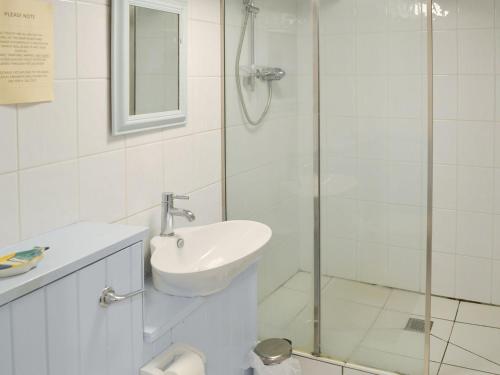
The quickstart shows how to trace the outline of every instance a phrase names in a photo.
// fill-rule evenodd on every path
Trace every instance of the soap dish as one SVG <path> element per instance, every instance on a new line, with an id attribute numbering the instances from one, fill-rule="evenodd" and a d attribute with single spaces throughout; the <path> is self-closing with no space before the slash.
<path id="1" fill-rule="evenodd" d="M 34 247 L 33 249 L 25 251 L 10 253 L 6 255 L 0 256 L 0 277 L 8 277 L 17 275 L 28 272 L 32 269 L 43 259 L 45 251 L 49 249 L 48 247 Z"/>

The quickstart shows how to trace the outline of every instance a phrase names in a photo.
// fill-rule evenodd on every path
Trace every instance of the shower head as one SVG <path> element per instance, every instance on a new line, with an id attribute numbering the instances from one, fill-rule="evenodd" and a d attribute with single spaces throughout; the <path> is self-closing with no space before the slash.
<path id="1" fill-rule="evenodd" d="M 254 5 L 254 1 L 252 0 L 243 0 L 245 7 L 247 13 L 255 15 L 260 11 L 260 9 Z"/>

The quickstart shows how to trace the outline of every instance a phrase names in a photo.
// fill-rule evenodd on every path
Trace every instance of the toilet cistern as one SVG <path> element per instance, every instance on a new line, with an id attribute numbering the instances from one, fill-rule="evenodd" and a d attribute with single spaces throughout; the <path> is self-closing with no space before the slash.
<path id="1" fill-rule="evenodd" d="M 177 199 L 188 200 L 190 196 L 180 195 L 176 195 L 172 192 L 162 193 L 162 202 L 161 225 L 161 229 L 160 236 L 174 236 L 174 216 L 180 216 L 184 217 L 190 222 L 195 221 L 195 216 L 191 210 L 181 209 L 174 207 L 174 200 Z"/>

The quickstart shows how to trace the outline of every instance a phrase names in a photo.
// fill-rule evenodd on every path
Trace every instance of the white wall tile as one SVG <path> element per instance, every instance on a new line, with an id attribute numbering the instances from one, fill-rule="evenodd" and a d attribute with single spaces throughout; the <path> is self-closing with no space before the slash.
<path id="1" fill-rule="evenodd" d="M 321 57 L 321 62 L 324 67 L 324 74 L 328 75 L 341 74 L 353 74 L 355 69 L 355 46 L 356 48 L 355 37 L 353 34 L 335 34 L 333 35 L 325 35 L 320 41 L 323 47 L 324 53 Z"/>
<path id="2" fill-rule="evenodd" d="M 498 51 L 500 50 L 500 29 L 499 31 L 497 27 L 494 31 L 495 45 L 495 50 Z M 495 73 L 496 73 L 500 72 L 500 57 L 497 52 L 496 54 L 495 69 Z M 499 5 L 496 6 L 497 12 L 498 12 Z"/>
<path id="3" fill-rule="evenodd" d="M 494 169 L 494 212 L 496 213 L 500 213 L 500 169 L 495 168 L 497 169 Z"/>
<path id="4" fill-rule="evenodd" d="M 489 214 L 481 213 L 465 212 L 459 211 L 457 217 L 457 246 L 456 250 L 458 254 L 487 258 L 491 258 L 493 243 L 493 215 Z"/>
<path id="5" fill-rule="evenodd" d="M 9 245 L 19 240 L 20 233 L 19 232 L 19 210 L 18 187 L 18 177 L 16 173 L 0 175 L 0 190 L 2 193 L 0 196 L 0 211 L 2 214 L 0 217 L 0 247 Z"/>
<path id="6" fill-rule="evenodd" d="M 21 233 L 22 238 L 28 238 L 62 226 L 70 224 L 78 220 L 78 170 L 76 161 L 72 161 L 26 170 L 20 172 L 20 199 Z"/>
<path id="7" fill-rule="evenodd" d="M 161 203 L 161 195 L 163 191 L 163 184 L 164 180 L 163 169 L 163 156 L 162 143 L 155 143 L 153 144 L 127 149 L 126 153 L 127 167 L 127 212 L 129 215 L 152 207 Z"/>
<path id="8" fill-rule="evenodd" d="M 132 147 L 162 141 L 164 137 L 164 129 L 152 129 L 154 130 L 149 130 L 142 132 L 134 133 L 125 135 L 125 147 Z M 115 138 L 117 137 L 112 137 Z"/>
<path id="9" fill-rule="evenodd" d="M 392 163 L 390 167 L 389 190 L 389 195 L 388 200 L 392 203 L 399 204 L 416 205 L 420 204 L 422 197 L 422 169 L 420 164 L 412 163 Z"/>
<path id="10" fill-rule="evenodd" d="M 441 164 L 456 164 L 457 160 L 457 126 L 455 121 L 435 121 L 434 126 L 434 162 Z"/>
<path id="11" fill-rule="evenodd" d="M 492 254 L 494 259 L 500 260 L 500 217 L 499 215 L 495 215 L 493 219 L 493 252 Z"/>
<path id="12" fill-rule="evenodd" d="M 384 33 L 364 33 L 362 34 L 356 34 L 356 72 L 359 74 L 382 74 L 387 73 L 388 66 L 387 35 Z M 332 47 L 328 45 L 322 46 L 327 49 Z"/>
<path id="13" fill-rule="evenodd" d="M 458 28 L 490 28 L 494 26 L 494 0 L 458 0 Z"/>
<path id="14" fill-rule="evenodd" d="M 195 177 L 193 172 L 196 167 L 196 162 L 193 145 L 194 141 L 192 137 L 181 137 L 165 141 L 163 146 L 164 150 L 163 156 L 164 160 L 163 164 L 165 169 L 164 176 L 164 184 L 165 190 L 183 194 L 193 191 L 196 188 Z M 183 163 L 179 163 L 181 159 Z"/>
<path id="15" fill-rule="evenodd" d="M 54 34 L 55 70 L 55 75 L 56 79 L 76 78 L 77 61 L 76 60 L 76 3 L 68 1 L 53 1 L 54 7 Z"/>
<path id="16" fill-rule="evenodd" d="M 359 116 L 378 117 L 384 117 L 387 113 L 387 92 L 388 88 L 387 81 L 384 77 L 366 76 L 357 80 L 357 87 L 356 92 L 357 96 L 357 108 Z"/>
<path id="17" fill-rule="evenodd" d="M 386 161 L 372 160 L 366 160 L 360 159 L 358 162 L 359 186 L 359 198 L 363 200 L 382 201 L 386 201 L 388 194 L 387 187 L 389 183 L 390 173 L 390 166 Z"/>
<path id="18" fill-rule="evenodd" d="M 457 207 L 457 167 L 452 165 L 435 165 L 434 170 L 434 189 L 433 193 L 435 201 L 433 205 L 437 208 L 454 209 Z"/>
<path id="19" fill-rule="evenodd" d="M 357 125 L 358 127 L 357 132 L 351 121 L 346 121 L 343 119 L 334 122 L 344 124 L 346 129 L 342 132 L 347 135 L 342 137 L 337 133 L 328 134 L 327 143 L 331 144 L 338 142 L 336 148 L 340 149 L 347 144 L 351 144 L 355 150 L 346 154 L 355 154 L 356 140 L 357 137 L 358 156 L 361 158 L 374 159 L 387 159 L 388 134 L 387 123 L 384 119 L 364 118 L 360 118 Z M 346 137 L 353 137 L 350 141 Z M 330 126 L 329 130 L 333 128 L 335 126 Z"/>
<path id="20" fill-rule="evenodd" d="M 387 246 L 369 242 L 360 242 L 358 248 L 358 274 L 359 280 L 371 283 L 383 284 L 387 283 L 388 263 L 389 251 Z"/>
<path id="21" fill-rule="evenodd" d="M 433 25 L 435 30 L 453 30 L 457 28 L 458 10 L 457 4 L 457 0 L 441 0 L 436 8 L 433 13 Z"/>
<path id="22" fill-rule="evenodd" d="M 457 226 L 457 214 L 455 210 L 436 209 L 434 210 L 433 225 L 433 249 L 443 253 L 455 253 L 456 246 Z"/>
<path id="23" fill-rule="evenodd" d="M 184 208 L 192 210 L 196 216 L 196 220 L 190 223 L 184 220 L 178 226 L 195 226 L 211 224 L 221 221 L 222 212 L 221 209 L 222 205 L 221 203 L 222 195 L 220 182 L 219 182 L 195 191 L 190 194 L 190 200 L 182 202 L 182 208 Z"/>
<path id="24" fill-rule="evenodd" d="M 124 142 L 123 137 L 111 136 L 110 103 L 110 96 L 109 80 L 98 79 L 96 80 L 80 80 L 78 84 L 78 99 L 79 143 L 79 151 L 80 155 L 84 156 L 117 149 L 124 147 Z"/>
<path id="25" fill-rule="evenodd" d="M 421 109 L 422 81 L 420 76 L 395 76 L 388 79 L 388 112 L 389 116 L 401 118 L 419 118 L 421 115 L 422 107 Z"/>
<path id="26" fill-rule="evenodd" d="M 493 261 L 492 283 L 492 303 L 498 305 L 500 305 L 500 261 Z"/>
<path id="27" fill-rule="evenodd" d="M 494 172 L 492 168 L 469 167 L 459 166 L 458 168 L 457 197 L 458 208 L 464 210 L 488 212 L 493 212 L 493 190 Z"/>
<path id="28" fill-rule="evenodd" d="M 494 125 L 490 123 L 462 122 L 457 123 L 458 135 L 457 151 L 458 159 L 458 163 L 464 165 L 488 167 L 493 166 L 494 152 Z"/>
<path id="29" fill-rule="evenodd" d="M 418 31 L 410 32 L 393 32 L 389 33 L 388 38 L 389 72 L 392 74 L 417 74 L 422 73 L 422 66 L 420 62 L 422 61 L 422 33 Z M 406 20 L 408 23 L 408 18 Z"/>
<path id="30" fill-rule="evenodd" d="M 321 10 L 320 15 L 321 19 L 327 20 L 330 22 L 320 22 L 321 31 L 326 34 L 345 33 L 351 33 L 355 31 L 356 24 L 353 21 L 356 10 L 356 4 L 348 0 L 341 0 L 336 2 L 327 2 L 321 5 Z"/>
<path id="31" fill-rule="evenodd" d="M 81 78 L 109 78 L 110 49 L 110 38 L 109 34 L 110 22 L 110 10 L 108 6 L 90 3 L 77 2 L 77 25 L 78 47 L 78 76 Z"/>
<path id="32" fill-rule="evenodd" d="M 126 170 L 125 151 L 122 150 L 80 159 L 80 186 L 79 190 L 80 200 L 80 216 L 81 220 L 112 222 L 116 221 L 126 216 Z"/>
<path id="33" fill-rule="evenodd" d="M 494 127 L 494 164 L 497 168 L 498 167 L 500 166 L 500 126 L 496 125 Z"/>
<path id="34" fill-rule="evenodd" d="M 433 270 L 432 275 L 432 292 L 437 295 L 447 296 L 451 296 L 455 295 L 455 256 L 451 254 L 447 254 L 434 251 L 432 257 L 432 266 Z"/>
<path id="35" fill-rule="evenodd" d="M 495 82 L 492 76 L 463 75 L 459 77 L 459 89 L 458 87 L 459 100 L 458 115 L 459 119 L 467 120 L 488 121 L 492 121 L 494 118 L 495 104 L 494 94 L 495 96 Z"/>
<path id="36" fill-rule="evenodd" d="M 16 170 L 18 162 L 17 161 L 17 117 L 16 106 L 0 106 L 0 173 L 3 173 Z"/>
<path id="37" fill-rule="evenodd" d="M 70 159 L 77 157 L 76 89 L 76 81 L 55 81 L 55 98 L 53 102 L 20 105 L 18 110 L 19 144 L 19 164 L 22 169 Z"/>
<path id="38" fill-rule="evenodd" d="M 460 298 L 488 303 L 491 301 L 491 282 L 492 278 L 491 269 L 491 261 L 487 259 L 481 258 L 461 256 L 456 256 L 456 297 Z"/>
<path id="39" fill-rule="evenodd" d="M 388 128 L 389 152 L 388 158 L 391 160 L 405 162 L 418 162 L 422 160 L 422 148 L 424 140 L 424 135 L 422 130 L 421 121 L 418 119 L 387 119 Z"/>
<path id="40" fill-rule="evenodd" d="M 188 110 L 189 126 L 192 127 L 194 132 L 199 132 L 217 129 L 220 129 L 221 123 L 221 85 L 219 77 L 192 77 L 188 79 Z"/>
<path id="41" fill-rule="evenodd" d="M 215 77 L 221 75 L 220 58 L 221 54 L 213 52 L 220 50 L 220 26 L 216 24 L 194 20 L 189 24 L 188 47 L 188 76 L 208 76 Z"/>
<path id="42" fill-rule="evenodd" d="M 451 119 L 457 119 L 458 101 L 458 83 L 457 76 L 453 75 L 438 75 L 434 77 L 434 102 L 435 110 L 434 117 L 436 120 Z"/>
<path id="43" fill-rule="evenodd" d="M 392 246 L 416 249 L 420 249 L 422 242 L 422 231 L 423 229 L 421 225 L 424 217 L 424 210 L 420 207 L 416 206 L 396 205 L 391 205 L 389 209 L 389 244 Z"/>
<path id="44" fill-rule="evenodd" d="M 192 151 L 196 160 L 194 172 L 194 179 L 196 182 L 196 187 L 203 187 L 212 184 L 221 179 L 221 162 L 222 158 L 221 149 L 221 134 L 219 130 L 193 135 L 193 146 Z"/>
<path id="45" fill-rule="evenodd" d="M 370 93 L 365 90 L 363 92 L 363 87 L 357 87 L 357 79 L 352 77 L 337 76 L 331 77 L 325 76 L 325 77 L 321 84 L 321 87 L 326 96 L 320 99 L 324 106 L 325 110 L 325 114 L 327 118 L 331 115 L 340 116 L 353 116 L 356 112 L 357 105 L 361 107 L 362 113 L 369 113 L 374 110 L 370 106 Z M 361 95 L 365 95 L 368 97 L 358 97 L 357 92 Z"/>
<path id="46" fill-rule="evenodd" d="M 391 247 L 389 250 L 388 269 L 387 275 L 389 284 L 397 288 L 409 290 L 419 290 L 420 286 L 420 266 L 419 268 L 421 252 L 419 251 L 395 247 Z"/>
<path id="47" fill-rule="evenodd" d="M 462 74 L 493 74 L 495 71 L 495 35 L 493 29 L 482 29 L 478 30 L 458 30 L 458 60 L 459 72 Z"/>
<path id="48" fill-rule="evenodd" d="M 356 28 L 358 32 L 381 32 L 387 30 L 388 25 L 387 8 L 387 4 L 385 1 L 369 0 L 360 0 L 357 4 Z"/>
<path id="49" fill-rule="evenodd" d="M 450 74 L 458 74 L 457 45 L 457 30 L 446 30 L 440 31 L 438 30 L 433 32 L 434 42 L 434 66 L 435 74 L 441 75 Z"/>
<path id="50" fill-rule="evenodd" d="M 189 18 L 194 19 L 200 20 L 217 23 L 220 23 L 220 2 L 217 0 L 190 0 L 189 3 Z"/>
<path id="51" fill-rule="evenodd" d="M 333 275 L 348 279 L 356 279 L 357 271 L 356 272 L 357 258 L 357 244 L 355 240 L 336 237 L 325 239 L 324 246 L 328 251 L 323 252 L 324 260 L 324 265 L 327 275 Z"/>

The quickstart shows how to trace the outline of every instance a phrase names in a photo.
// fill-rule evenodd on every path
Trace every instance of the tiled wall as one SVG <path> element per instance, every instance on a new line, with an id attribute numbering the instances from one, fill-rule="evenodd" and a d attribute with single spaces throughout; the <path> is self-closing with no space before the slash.
<path id="1" fill-rule="evenodd" d="M 437 0 L 434 28 L 435 48 L 435 169 L 435 193 L 434 258 L 433 285 L 435 293 L 483 302 L 500 303 L 500 168 L 500 129 L 496 123 L 500 116 L 498 89 L 500 69 L 500 2 L 491 0 Z"/>
<path id="2" fill-rule="evenodd" d="M 394 0 L 340 1 L 322 1 L 320 13 L 321 134 L 322 182 L 322 248 L 323 272 L 329 275 L 412 290 L 420 290 L 424 274 L 426 176 L 425 121 L 426 117 L 425 20 L 421 1 Z"/>
<path id="3" fill-rule="evenodd" d="M 426 159 L 425 104 L 425 18 L 421 1 L 392 0 L 388 1 L 346 1 L 322 1 L 322 108 L 324 177 L 326 207 L 323 213 L 325 273 L 348 278 L 414 290 L 423 290 L 424 268 Z M 435 76 L 435 146 L 433 290 L 435 294 L 500 304 L 500 185 L 500 129 L 496 123 L 500 117 L 498 97 L 500 2 L 492 0 L 435 0 L 434 4 Z"/>
<path id="4" fill-rule="evenodd" d="M 196 224 L 218 221 L 221 217 L 221 185 L 220 8 L 220 0 L 189 0 L 188 69 L 188 125 L 180 128 L 154 131 L 131 136 L 110 137 L 110 5 L 108 0 L 69 1 L 53 0 L 55 12 L 55 99 L 53 103 L 26 104 L 15 106 L 0 106 L 0 247 L 79 220 L 118 222 L 150 226 L 154 234 L 159 230 L 161 192 L 191 193 L 192 200 L 178 205 L 193 209 L 197 217 Z M 186 224 L 179 218 L 179 225 Z"/>

